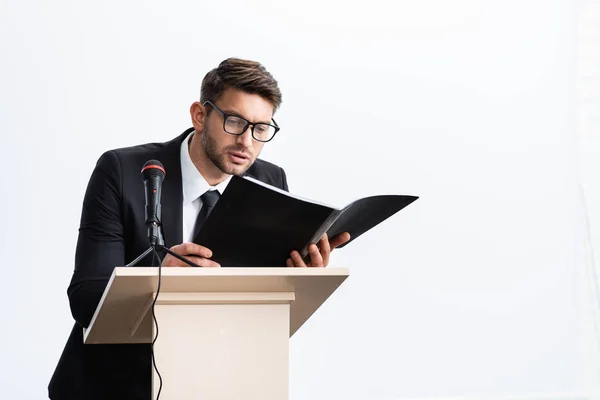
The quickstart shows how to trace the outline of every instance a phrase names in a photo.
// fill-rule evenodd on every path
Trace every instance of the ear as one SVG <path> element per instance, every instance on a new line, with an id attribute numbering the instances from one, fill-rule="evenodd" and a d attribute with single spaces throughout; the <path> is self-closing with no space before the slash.
<path id="1" fill-rule="evenodd" d="M 190 107 L 190 114 L 192 122 L 194 129 L 198 132 L 202 132 L 204 127 L 206 115 L 206 109 L 203 105 L 198 102 L 194 102 Z"/>

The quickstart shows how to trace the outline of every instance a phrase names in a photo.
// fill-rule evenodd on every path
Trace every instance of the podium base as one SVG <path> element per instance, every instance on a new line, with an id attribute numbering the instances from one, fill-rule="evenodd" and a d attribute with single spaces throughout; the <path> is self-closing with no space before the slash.
<path id="1" fill-rule="evenodd" d="M 155 306 L 155 313 L 158 325 L 158 335 L 154 347 L 155 362 L 162 379 L 160 400 L 210 399 L 215 400 L 287 400 L 289 396 L 289 362 L 290 304 L 294 299 L 294 292 L 231 292 L 175 293 L 159 293 Z M 159 381 L 157 373 L 153 369 L 153 399 L 157 398 Z M 153 326 L 153 337 L 157 334 Z"/>

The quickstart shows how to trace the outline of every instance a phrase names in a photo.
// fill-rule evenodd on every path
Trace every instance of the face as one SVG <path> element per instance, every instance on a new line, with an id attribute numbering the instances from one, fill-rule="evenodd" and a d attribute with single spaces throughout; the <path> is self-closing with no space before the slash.
<path id="1" fill-rule="evenodd" d="M 201 132 L 200 140 L 193 140 L 192 145 L 196 147 L 200 146 L 202 154 L 206 168 L 218 169 L 220 173 L 231 175 L 241 175 L 252 165 L 264 147 L 264 143 L 253 139 L 250 126 L 242 135 L 233 135 L 226 132 L 223 127 L 223 116 L 209 105 L 203 106 L 196 102 L 192 107 L 192 119 L 196 132 Z M 253 122 L 263 122 L 270 123 L 273 115 L 273 107 L 268 101 L 256 94 L 251 94 L 235 89 L 227 89 L 215 103 L 223 112 L 237 115 Z M 191 149 L 193 153 L 199 149 Z M 206 171 L 209 175 L 211 171 Z"/>

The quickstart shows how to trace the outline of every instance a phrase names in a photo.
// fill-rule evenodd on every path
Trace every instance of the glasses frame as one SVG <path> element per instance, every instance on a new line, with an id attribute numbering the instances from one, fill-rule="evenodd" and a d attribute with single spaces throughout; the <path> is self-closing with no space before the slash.
<path id="1" fill-rule="evenodd" d="M 250 125 L 251 127 L 251 133 L 254 140 L 265 143 L 271 141 L 276 135 L 280 128 L 274 119 L 271 119 L 274 125 L 265 123 L 263 122 L 253 123 L 241 116 L 236 114 L 227 113 L 222 110 L 210 101 L 205 101 L 202 105 L 206 107 L 207 104 L 220 113 L 223 118 L 223 130 L 229 134 L 237 136 L 244 134 L 247 130 Z M 225 127 L 228 117 L 235 117 L 244 120 L 246 123 L 241 133 L 233 133 L 228 131 Z M 256 125 L 267 125 L 272 127 L 276 130 L 271 137 L 267 140 L 257 139 L 254 133 L 254 129 Z"/>

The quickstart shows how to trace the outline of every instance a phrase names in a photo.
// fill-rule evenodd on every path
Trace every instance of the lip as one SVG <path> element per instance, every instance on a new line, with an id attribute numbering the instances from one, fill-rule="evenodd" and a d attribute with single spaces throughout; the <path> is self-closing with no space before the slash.
<path id="1" fill-rule="evenodd" d="M 249 157 L 243 153 L 239 152 L 231 152 L 227 153 L 235 157 L 246 160 L 250 158 Z"/>
<path id="2" fill-rule="evenodd" d="M 231 160 L 234 164 L 246 164 L 249 159 L 249 157 L 243 153 L 239 152 L 228 152 L 228 154 Z"/>

